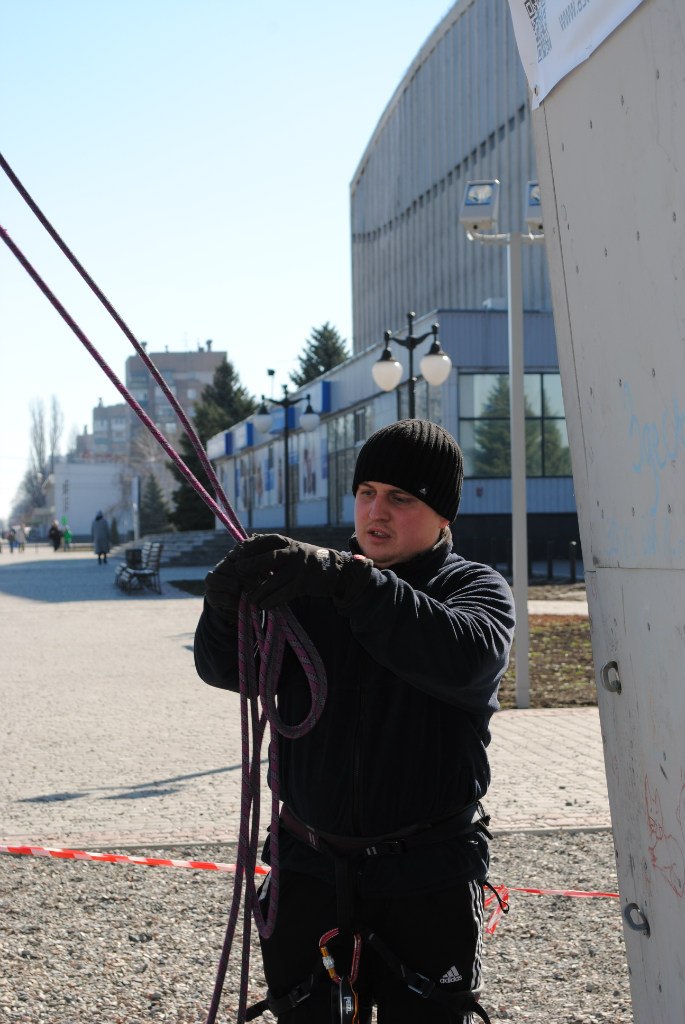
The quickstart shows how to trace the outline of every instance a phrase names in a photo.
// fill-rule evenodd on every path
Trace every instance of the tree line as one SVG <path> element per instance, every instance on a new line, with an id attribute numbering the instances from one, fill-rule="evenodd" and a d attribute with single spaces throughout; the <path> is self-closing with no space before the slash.
<path id="1" fill-rule="evenodd" d="M 19 488 L 11 513 L 12 521 L 29 522 L 35 510 L 46 507 L 47 499 L 44 485 L 53 468 L 64 425 L 64 416 L 54 395 L 48 413 L 41 399 L 34 400 L 31 405 L 30 448 L 29 466 Z M 179 485 L 171 494 L 171 506 L 167 503 L 161 486 L 153 472 L 144 474 L 139 511 L 139 526 L 142 535 L 170 530 L 200 530 L 214 528 L 214 516 L 174 464 L 166 463 Z M 194 410 L 193 425 L 204 447 L 211 437 L 245 419 L 257 408 L 257 399 L 246 391 L 231 361 L 225 360 L 215 371 L 212 382 L 204 388 Z M 298 366 L 288 377 L 296 388 L 302 387 L 326 371 L 343 362 L 349 355 L 346 343 L 334 326 L 327 322 L 318 328 L 313 328 L 298 358 Z M 204 482 L 204 472 L 188 438 L 183 433 L 178 447 L 179 453 L 188 467 L 197 478 Z M 150 460 L 150 450 L 157 451 L 156 441 L 146 435 L 140 444 L 147 450 L 134 453 L 141 465 Z"/>

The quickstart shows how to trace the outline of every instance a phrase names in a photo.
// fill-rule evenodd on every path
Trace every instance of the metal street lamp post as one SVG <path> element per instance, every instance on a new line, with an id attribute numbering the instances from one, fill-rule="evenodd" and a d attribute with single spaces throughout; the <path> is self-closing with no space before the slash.
<path id="1" fill-rule="evenodd" d="M 497 233 L 500 181 L 493 179 L 486 181 L 467 182 L 460 212 L 460 220 L 469 240 L 507 247 L 508 328 L 510 409 L 510 451 L 512 494 L 512 532 L 513 590 L 516 613 L 516 672 L 515 687 L 517 708 L 527 708 L 530 702 L 528 594 L 528 554 L 527 533 L 526 460 L 523 329 L 523 291 L 521 265 L 521 248 L 523 243 L 534 244 L 544 241 L 539 185 L 537 181 L 528 182 L 526 192 L 526 214 L 527 233 Z"/>
<path id="2" fill-rule="evenodd" d="M 289 442 L 290 427 L 289 410 L 305 399 L 303 397 L 293 398 L 288 394 L 288 385 L 283 385 L 283 399 L 270 398 L 269 402 L 284 409 L 283 442 L 284 454 L 284 527 L 286 534 L 290 533 L 291 525 Z M 252 419 L 256 430 L 261 433 L 267 433 L 273 425 L 273 418 L 266 405 L 267 399 L 262 395 L 262 401 L 258 411 Z M 300 417 L 299 426 L 307 432 L 314 430 L 319 424 L 320 418 L 311 405 L 310 394 L 306 395 L 307 406 Z"/>
<path id="3" fill-rule="evenodd" d="M 416 347 L 429 337 L 434 337 L 429 352 L 422 358 L 420 366 L 421 373 L 428 383 L 438 387 L 448 378 L 452 364 L 450 358 L 441 348 L 438 336 L 439 324 L 434 322 L 429 331 L 419 336 L 413 336 L 413 326 L 417 315 L 410 311 L 407 315 L 408 328 L 405 336 L 393 335 L 389 329 L 384 332 L 385 346 L 380 358 L 372 367 L 372 376 L 378 387 L 384 391 L 392 391 L 399 384 L 402 374 L 402 365 L 393 357 L 389 342 L 395 342 L 409 351 L 409 418 L 415 418 L 415 391 L 416 379 L 414 375 L 413 354 Z"/>

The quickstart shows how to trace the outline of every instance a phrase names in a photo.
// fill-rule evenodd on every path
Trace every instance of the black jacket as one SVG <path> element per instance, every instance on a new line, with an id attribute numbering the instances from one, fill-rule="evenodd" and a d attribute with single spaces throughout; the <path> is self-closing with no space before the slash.
<path id="1" fill-rule="evenodd" d="M 320 721 L 304 738 L 279 742 L 281 798 L 300 819 L 320 831 L 345 836 L 376 836 L 395 832 L 414 824 L 438 821 L 484 795 L 491 779 L 486 750 L 490 740 L 489 719 L 498 706 L 495 692 L 507 664 L 514 626 L 512 595 L 504 579 L 489 567 L 467 561 L 452 552 L 449 537 L 428 552 L 391 570 L 373 569 L 369 584 L 350 606 L 341 608 L 324 599 L 299 599 L 290 606 L 320 654 L 328 675 L 328 697 Z M 200 678 L 211 684 L 237 691 L 236 636 L 206 603 L 195 637 L 195 661 Z M 294 656 L 288 654 L 279 689 L 279 711 L 287 722 L 300 722 L 310 706 L 310 692 Z M 284 838 L 281 863 L 322 874 L 320 855 Z M 468 839 L 455 873 L 471 878 L 482 876 L 487 855 L 483 843 Z M 415 870 L 428 861 L 417 849 L 399 859 L 407 863 L 397 876 L 398 884 L 412 861 Z M 380 884 L 380 872 L 371 866 L 368 879 L 374 892 Z M 434 846 L 432 860 L 443 855 Z"/>

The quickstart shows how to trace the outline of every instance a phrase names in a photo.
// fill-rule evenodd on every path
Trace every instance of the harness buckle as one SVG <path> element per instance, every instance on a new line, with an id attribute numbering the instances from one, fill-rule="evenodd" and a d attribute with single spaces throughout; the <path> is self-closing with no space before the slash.
<path id="1" fill-rule="evenodd" d="M 405 982 L 410 990 L 425 999 L 429 998 L 435 987 L 435 982 L 429 978 L 417 972 L 412 972 L 410 981 L 408 976 L 405 976 Z"/>
<path id="2" fill-rule="evenodd" d="M 312 985 L 306 982 L 297 985 L 286 995 L 292 1009 L 309 997 Z"/>
<path id="3" fill-rule="evenodd" d="M 364 848 L 364 855 L 370 857 L 388 855 L 396 855 L 403 854 L 406 848 L 403 840 L 387 840 Z"/>

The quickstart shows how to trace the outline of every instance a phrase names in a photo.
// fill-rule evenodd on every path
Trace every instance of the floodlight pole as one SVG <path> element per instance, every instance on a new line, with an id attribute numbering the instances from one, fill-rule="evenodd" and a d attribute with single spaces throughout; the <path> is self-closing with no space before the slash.
<path id="1" fill-rule="evenodd" d="M 544 234 L 492 233 L 466 230 L 470 240 L 507 247 L 508 333 L 510 415 L 510 447 L 512 518 L 512 588 L 516 612 L 515 685 L 516 706 L 521 709 L 530 707 L 528 584 L 527 495 L 524 372 L 523 315 L 523 291 L 521 261 L 522 243 L 529 244 L 544 241 Z"/>
<path id="2" fill-rule="evenodd" d="M 527 708 L 530 704 L 528 590 L 527 495 L 524 371 L 523 318 L 523 295 L 521 261 L 521 249 L 522 239 L 520 233 L 511 233 L 509 237 L 507 252 L 509 382 L 510 392 L 511 484 L 512 510 L 512 586 L 516 611 L 516 660 L 515 687 L 517 708 Z"/>

